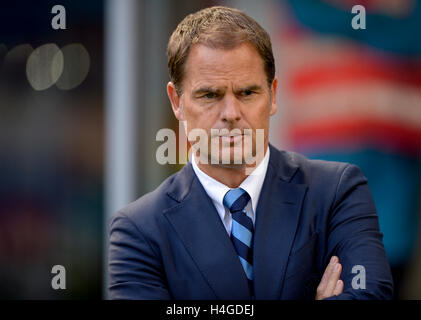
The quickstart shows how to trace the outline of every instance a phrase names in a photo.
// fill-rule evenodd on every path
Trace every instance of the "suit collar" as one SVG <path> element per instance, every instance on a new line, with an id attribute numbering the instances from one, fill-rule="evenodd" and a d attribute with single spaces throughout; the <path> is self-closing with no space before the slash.
<path id="1" fill-rule="evenodd" d="M 167 191 L 167 195 L 174 200 L 179 203 L 183 201 L 191 191 L 191 186 L 195 175 L 193 171 L 192 166 L 189 161 L 180 171 L 175 174 L 174 178 Z"/>
<path id="2" fill-rule="evenodd" d="M 269 163 L 273 168 L 277 177 L 282 180 L 286 182 L 290 182 L 295 175 L 299 167 L 295 162 L 293 158 L 293 153 L 288 152 L 284 151 L 280 151 L 274 147 L 269 143 L 270 152 L 271 150 Z"/>

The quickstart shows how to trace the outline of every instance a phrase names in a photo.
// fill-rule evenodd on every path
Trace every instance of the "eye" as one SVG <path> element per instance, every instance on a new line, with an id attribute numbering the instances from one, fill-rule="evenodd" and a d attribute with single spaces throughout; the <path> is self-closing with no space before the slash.
<path id="1" fill-rule="evenodd" d="M 216 94 L 212 92 L 207 92 L 209 93 L 204 94 L 202 97 L 206 99 L 213 99 L 217 97 L 217 96 Z"/>
<path id="2" fill-rule="evenodd" d="M 253 95 L 255 92 L 253 90 L 247 89 L 241 92 L 241 96 L 246 97 Z"/>

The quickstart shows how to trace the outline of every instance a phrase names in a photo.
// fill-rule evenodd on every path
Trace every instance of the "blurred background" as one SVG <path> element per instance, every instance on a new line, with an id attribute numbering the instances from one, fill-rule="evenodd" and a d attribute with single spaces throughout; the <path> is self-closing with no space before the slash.
<path id="1" fill-rule="evenodd" d="M 188 14 L 211 5 L 226 5 L 241 9 L 257 20 L 270 33 L 280 82 L 277 114 L 271 120 L 270 141 L 278 148 L 300 152 L 311 158 L 351 162 L 359 166 L 368 179 L 378 211 L 381 231 L 396 285 L 396 299 L 421 299 L 420 203 L 421 195 L 421 60 L 421 1 L 411 0 L 318 0 L 235 0 L 227 1 L 193 0 L 173 1 L 169 0 L 39 1 L 17 0 L 0 3 L 0 299 L 106 299 L 107 277 L 106 273 L 108 221 L 112 213 L 159 185 L 166 177 L 180 169 L 181 165 L 159 165 L 156 160 L 156 150 L 164 142 L 156 140 L 156 133 L 162 128 L 178 129 L 178 123 L 172 113 L 165 88 L 169 79 L 165 52 L 168 39 L 177 24 Z M 66 290 L 54 290 L 51 286 L 53 265 L 63 265 L 66 270 Z M 364 5 L 367 12 L 365 29 L 353 30 L 351 8 L 357 4 Z M 50 11 L 59 3 L 66 11 L 65 29 L 53 30 L 51 22 L 57 14 Z"/>

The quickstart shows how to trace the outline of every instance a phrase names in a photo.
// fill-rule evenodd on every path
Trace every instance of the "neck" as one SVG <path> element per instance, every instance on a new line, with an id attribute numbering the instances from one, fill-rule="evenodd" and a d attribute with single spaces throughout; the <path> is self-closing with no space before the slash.
<path id="1" fill-rule="evenodd" d="M 263 154 L 257 155 L 256 158 L 257 160 L 255 164 L 247 165 L 249 164 L 237 165 L 227 165 L 203 164 L 196 161 L 196 163 L 201 170 L 209 176 L 221 183 L 231 188 L 238 188 L 241 184 L 257 167 L 261 162 L 266 154 L 268 146 L 265 146 Z"/>

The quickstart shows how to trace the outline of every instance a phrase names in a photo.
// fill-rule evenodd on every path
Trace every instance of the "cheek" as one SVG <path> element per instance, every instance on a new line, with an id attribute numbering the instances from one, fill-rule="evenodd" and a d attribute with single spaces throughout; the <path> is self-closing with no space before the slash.
<path id="1" fill-rule="evenodd" d="M 202 127 L 206 127 L 206 124 L 210 124 L 210 125 L 216 122 L 219 116 L 219 114 L 217 108 L 213 108 L 198 106 L 194 106 L 196 107 L 186 108 L 185 111 L 185 116 L 187 121 L 195 124 L 199 126 L 202 125 L 204 126 Z"/>
<path id="2" fill-rule="evenodd" d="M 196 129 L 202 129 L 206 131 L 207 131 L 212 128 L 213 124 L 212 120 L 211 122 L 209 116 L 205 116 L 201 114 L 191 114 L 185 118 L 188 126 L 189 130 Z"/>
<path id="3" fill-rule="evenodd" d="M 265 129 L 268 127 L 269 121 L 269 112 L 268 108 L 263 108 L 261 109 L 259 108 L 250 112 L 247 118 L 249 125 L 250 125 L 255 129 Z"/>

